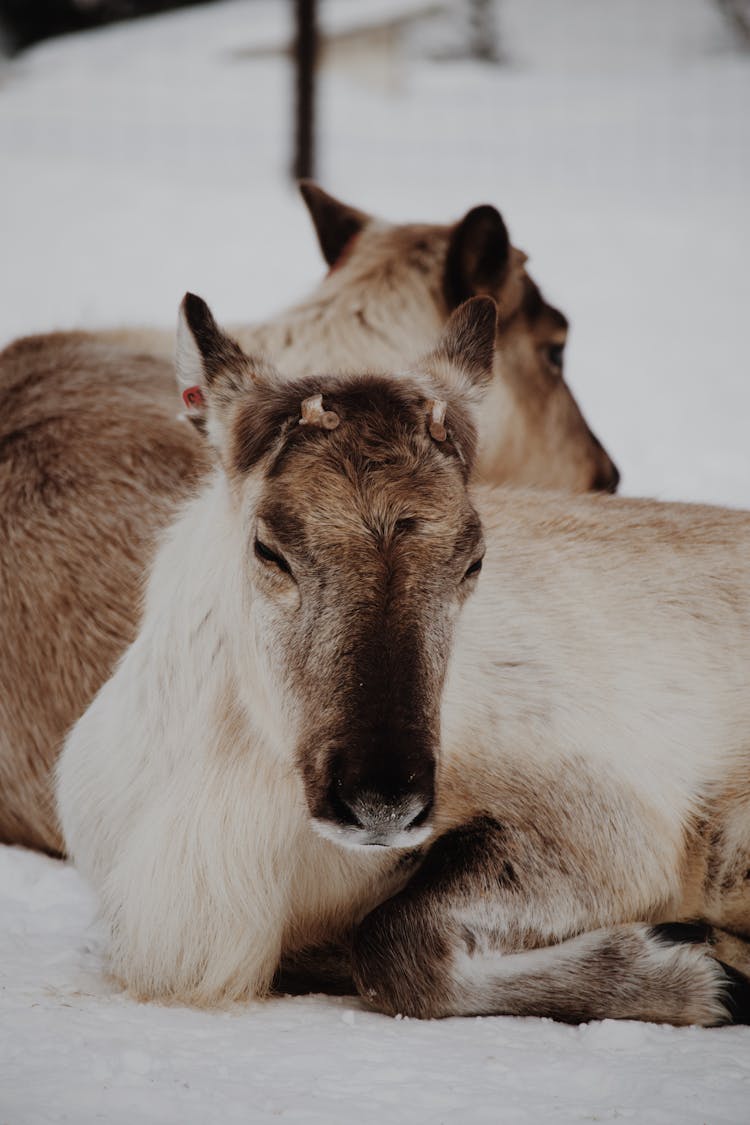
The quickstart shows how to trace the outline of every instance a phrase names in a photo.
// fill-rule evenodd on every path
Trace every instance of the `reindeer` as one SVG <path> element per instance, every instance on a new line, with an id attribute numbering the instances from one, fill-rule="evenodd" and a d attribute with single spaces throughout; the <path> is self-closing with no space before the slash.
<path id="1" fill-rule="evenodd" d="M 141 583 L 157 534 L 210 468 L 204 445 L 177 416 L 173 363 L 158 356 L 159 348 L 174 349 L 170 333 L 63 333 L 21 340 L 0 354 L 0 521 L 13 529 L 0 537 L 0 620 L 0 842 L 25 844 L 59 854 L 63 846 L 51 793 L 50 773 L 66 731 L 85 709 L 136 632 Z M 302 188 L 332 272 L 310 299 L 271 322 L 240 333 L 251 351 L 273 355 L 291 376 L 322 370 L 401 370 L 404 357 L 432 347 L 451 308 L 476 291 L 498 298 L 498 361 L 486 396 L 478 473 L 492 480 L 575 489 L 615 489 L 618 471 L 587 426 L 561 374 L 566 320 L 543 300 L 524 268 L 525 256 L 511 246 L 503 219 L 493 207 L 475 207 L 455 226 L 390 226 L 338 202 L 310 183 Z"/>
<path id="2" fill-rule="evenodd" d="M 267 995 L 281 972 L 322 973 L 344 988 L 350 975 L 364 1000 L 383 1012 L 425 1017 L 498 1013 L 541 1015 L 572 1021 L 611 1017 L 709 1025 L 749 1019 L 750 984 L 723 956 L 742 955 L 743 941 L 719 932 L 722 890 L 709 873 L 734 873 L 733 930 L 748 935 L 750 899 L 742 878 L 750 863 L 747 804 L 750 734 L 750 514 L 702 507 L 469 486 L 477 450 L 476 414 L 492 381 L 495 311 L 491 300 L 476 298 L 454 312 L 436 349 L 403 378 L 324 376 L 288 381 L 221 332 L 203 301 L 188 295 L 182 307 L 178 348 L 180 381 L 196 388 L 216 467 L 165 535 L 151 570 L 139 635 L 65 743 L 58 769 L 59 808 L 68 851 L 99 895 L 113 972 L 141 999 L 210 1006 Z"/>
<path id="3" fill-rule="evenodd" d="M 494 206 L 477 205 L 453 226 L 420 223 L 392 225 L 335 199 L 309 180 L 300 185 L 330 272 L 311 297 L 263 326 L 231 326 L 232 335 L 248 353 L 268 355 L 286 375 L 297 377 L 322 371 L 351 373 L 366 370 L 399 372 L 404 362 L 433 347 L 450 312 L 472 296 L 488 295 L 497 303 L 496 376 L 488 390 L 480 426 L 477 476 L 488 481 L 577 491 L 616 491 L 620 472 L 588 426 L 563 376 L 564 354 L 568 331 L 567 317 L 546 302 L 525 268 L 528 255 L 512 246 L 504 220 Z M 172 360 L 175 339 L 172 331 L 130 328 L 98 333 L 99 338 Z"/>

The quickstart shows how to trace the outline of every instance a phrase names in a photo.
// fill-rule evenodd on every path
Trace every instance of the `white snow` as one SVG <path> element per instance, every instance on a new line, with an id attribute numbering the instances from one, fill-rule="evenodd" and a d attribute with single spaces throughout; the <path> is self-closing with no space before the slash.
<path id="1" fill-rule="evenodd" d="M 750 69 L 711 0 L 502 0 L 498 12 L 507 67 L 413 61 L 390 93 L 340 67 L 327 74 L 322 85 L 320 179 L 331 191 L 389 218 L 447 220 L 481 200 L 499 204 L 542 285 L 574 321 L 567 372 L 591 422 L 621 465 L 626 492 L 750 506 L 748 295 L 750 147 Z M 422 1023 L 379 1017 L 350 999 L 281 999 L 232 1012 L 208 1013 L 139 1005 L 120 994 L 105 975 L 90 895 L 73 869 L 40 856 L 0 848 L 0 1125 L 40 1125 L 47 1122 L 309 1122 L 523 1123 L 631 1120 L 658 1125 L 743 1124 L 750 1120 L 750 1030 L 687 1030 L 609 1022 L 577 1028 L 501 1018 Z M 171 323 L 185 288 L 202 292 L 223 320 L 260 319 L 305 292 L 323 270 L 306 214 L 287 180 L 291 81 L 284 60 L 246 52 L 283 39 L 285 14 L 273 0 L 229 1 L 41 45 L 0 72 L 0 344 L 23 332 L 124 322 Z M 337 0 L 336 27 L 346 23 L 345 0 Z"/>
<path id="2" fill-rule="evenodd" d="M 136 1004 L 106 981 L 91 924 L 95 904 L 72 868 L 20 850 L 1 849 L 0 860 L 3 919 L 0 931 L 0 1123 L 14 1125 L 69 1121 L 81 1125 L 100 1120 L 123 1125 L 170 1122 L 225 1125 L 278 1121 L 380 1125 L 387 1121 L 431 1125 L 608 1121 L 627 1117 L 643 1125 L 745 1125 L 750 1079 L 750 1030 L 677 1029 L 611 1021 L 574 1028 L 536 1019 L 485 1018 L 423 1022 L 390 1018 L 364 1011 L 357 1000 L 316 997 L 278 1000 L 219 1014 Z"/>

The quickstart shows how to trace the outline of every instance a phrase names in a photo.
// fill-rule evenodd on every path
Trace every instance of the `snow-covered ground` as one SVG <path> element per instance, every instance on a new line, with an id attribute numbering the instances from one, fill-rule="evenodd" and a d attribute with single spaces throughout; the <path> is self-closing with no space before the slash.
<path id="1" fill-rule="evenodd" d="M 395 1020 L 363 1010 L 357 1000 L 316 997 L 275 999 L 254 1007 L 219 1014 L 138 1004 L 118 993 L 103 977 L 95 934 L 89 926 L 95 904 L 72 868 L 29 853 L 0 848 L 1 927 L 0 932 L 0 1121 L 4 1125 L 107 1122 L 113 1125 L 240 1125 L 281 1121 L 336 1125 L 541 1125 L 629 1119 L 639 1125 L 746 1125 L 750 1117 L 750 1029 L 680 1029 L 612 1021 L 573 1028 L 538 1019 L 486 1018 L 433 1021 Z"/>
<path id="2" fill-rule="evenodd" d="M 567 371 L 588 417 L 623 469 L 625 491 L 750 506 L 750 365 L 747 357 L 750 149 L 750 68 L 710 0 L 501 0 L 499 14 L 507 67 L 413 62 L 390 92 L 342 67 L 328 73 L 322 87 L 320 178 L 332 192 L 393 219 L 449 219 L 481 200 L 499 205 L 546 291 L 574 320 Z M 535 1020 L 394 1021 L 363 1011 L 355 1000 L 287 999 L 220 1015 L 138 1005 L 119 994 L 104 976 L 89 895 L 73 869 L 32 854 L 0 848 L 0 1125 L 70 1122 L 374 1122 L 583 1122 L 627 1118 L 656 1125 L 750 1122 L 750 1029 L 681 1030 L 612 1022 L 573 1029 Z M 203 293 L 224 320 L 259 319 L 305 292 L 323 270 L 307 217 L 287 181 L 290 77 L 282 61 L 248 54 L 284 33 L 280 0 L 227 1 L 41 46 L 0 72 L 0 344 L 25 331 L 128 322 L 169 323 L 186 287 Z"/>

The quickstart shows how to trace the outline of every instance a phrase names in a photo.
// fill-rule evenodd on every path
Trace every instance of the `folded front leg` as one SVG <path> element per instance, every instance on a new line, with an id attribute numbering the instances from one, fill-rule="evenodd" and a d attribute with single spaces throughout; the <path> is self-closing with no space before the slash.
<path id="1" fill-rule="evenodd" d="M 459 1015 L 505 1014 L 546 1016 L 572 1023 L 604 1018 L 638 1019 L 677 1024 L 747 1022 L 750 1012 L 750 983 L 713 957 L 707 929 L 688 925 L 650 926 L 645 923 L 606 926 L 551 944 L 555 937 L 519 928 L 518 919 L 529 915 L 523 867 L 514 853 L 509 856 L 505 829 L 490 818 L 482 817 L 439 838 L 407 889 L 374 910 L 360 925 L 354 939 L 354 979 L 360 994 L 378 1010 L 426 1018 Z M 544 919 L 545 902 L 539 902 L 535 914 L 539 923 Z"/>
<path id="2" fill-rule="evenodd" d="M 351 995 L 356 992 L 351 973 L 351 945 L 347 941 L 308 947 L 284 955 L 274 978 L 273 985 L 274 992 L 300 995 L 318 992 L 333 995 Z"/>

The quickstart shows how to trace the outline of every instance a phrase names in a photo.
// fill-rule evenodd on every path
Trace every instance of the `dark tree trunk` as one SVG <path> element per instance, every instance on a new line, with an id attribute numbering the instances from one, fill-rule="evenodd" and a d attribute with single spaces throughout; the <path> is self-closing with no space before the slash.
<path id="1" fill-rule="evenodd" d="M 477 60 L 488 62 L 498 62 L 500 58 L 495 19 L 494 0 L 469 0 L 470 44 L 470 55 Z"/>
<path id="2" fill-rule="evenodd" d="M 750 0 L 718 0 L 719 6 L 732 27 L 740 46 L 747 50 L 750 46 Z"/>
<path id="3" fill-rule="evenodd" d="M 295 0 L 296 32 L 294 56 L 296 88 L 295 107 L 295 147 L 292 174 L 295 179 L 311 178 L 314 174 L 315 81 L 318 47 L 316 12 L 317 0 Z"/>

